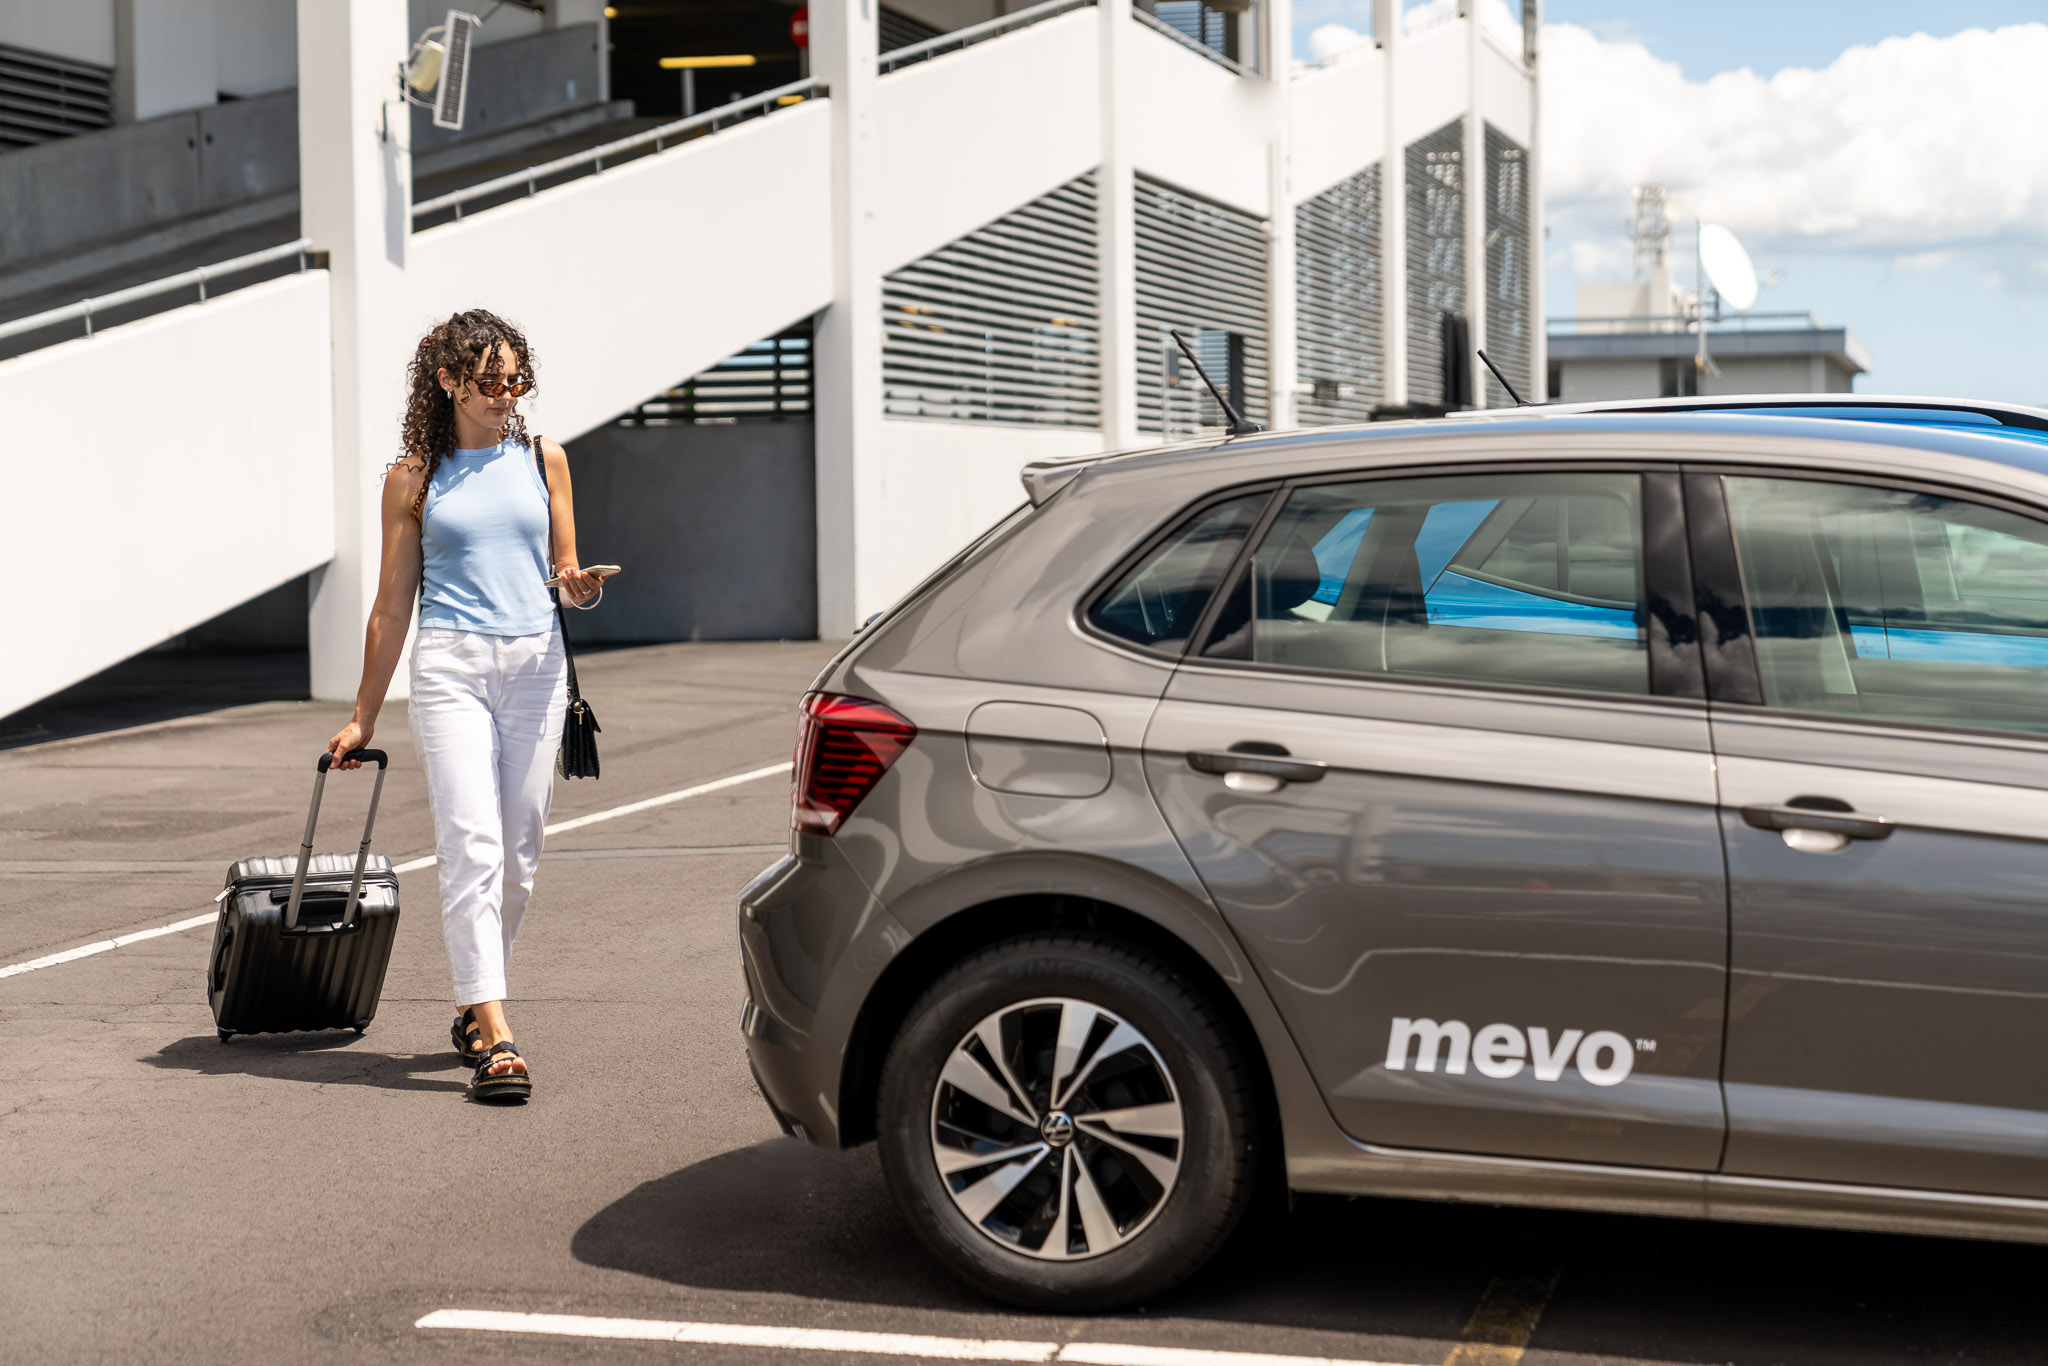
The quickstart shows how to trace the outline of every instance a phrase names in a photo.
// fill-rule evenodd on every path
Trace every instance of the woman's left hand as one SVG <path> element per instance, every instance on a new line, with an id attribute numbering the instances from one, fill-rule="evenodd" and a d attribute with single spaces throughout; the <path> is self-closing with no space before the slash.
<path id="1" fill-rule="evenodd" d="M 581 606 L 596 596 L 601 586 L 601 580 L 585 572 L 578 566 L 558 566 L 557 570 L 561 586 L 571 606 Z"/>

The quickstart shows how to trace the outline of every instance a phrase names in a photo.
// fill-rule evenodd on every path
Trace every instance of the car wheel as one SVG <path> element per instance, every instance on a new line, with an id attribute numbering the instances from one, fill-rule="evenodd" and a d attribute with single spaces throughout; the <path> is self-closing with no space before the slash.
<path id="1" fill-rule="evenodd" d="M 1230 1235 L 1251 1200 L 1253 1109 L 1237 1047 L 1211 1004 L 1145 953 L 1088 935 L 1042 934 L 999 943 L 953 966 L 912 1008 L 883 1068 L 877 1132 L 884 1171 L 896 1201 L 924 1242 L 959 1276 L 994 1297 L 1039 1309 L 1106 1309 L 1156 1294 L 1196 1271 Z"/>

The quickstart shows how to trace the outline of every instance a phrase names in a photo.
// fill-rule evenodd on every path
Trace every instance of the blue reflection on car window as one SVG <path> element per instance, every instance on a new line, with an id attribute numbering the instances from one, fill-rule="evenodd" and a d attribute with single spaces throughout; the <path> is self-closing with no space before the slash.
<path id="1" fill-rule="evenodd" d="M 2037 668 L 2048 667 L 2048 637 L 2012 635 L 1989 632 L 1925 629 L 1852 627 L 1859 656 L 1951 664 L 1969 664 Z M 1874 634 L 1879 638 L 1871 649 L 1866 646 L 1866 636 Z"/>
<path id="2" fill-rule="evenodd" d="M 1313 551 L 1321 576 L 1319 586 L 1311 600 L 1335 606 L 1338 601 L 1347 576 L 1374 512 L 1373 508 L 1359 508 L 1346 513 L 1331 530 L 1314 545 Z"/>
<path id="3" fill-rule="evenodd" d="M 1429 623 L 1467 627 L 1636 640 L 1640 634 L 1634 610 L 1599 607 L 1565 601 L 1470 578 L 1455 571 L 1444 572 L 1425 598 Z"/>
<path id="4" fill-rule="evenodd" d="M 1414 547 L 1429 623 L 1466 627 L 1635 640 L 1642 634 L 1635 610 L 1587 605 L 1471 578 L 1448 568 L 1501 502 L 1496 499 L 1440 503 L 1430 507 L 1416 536 Z M 1375 509 L 1358 507 L 1345 514 L 1313 547 L 1321 579 L 1311 600 L 1335 606 L 1353 569 Z"/>
<path id="5" fill-rule="evenodd" d="M 1499 506 L 1499 500 L 1442 503 L 1431 508 L 1416 539 L 1415 550 L 1422 584 L 1433 587 L 1447 566 L 1495 508 Z"/>

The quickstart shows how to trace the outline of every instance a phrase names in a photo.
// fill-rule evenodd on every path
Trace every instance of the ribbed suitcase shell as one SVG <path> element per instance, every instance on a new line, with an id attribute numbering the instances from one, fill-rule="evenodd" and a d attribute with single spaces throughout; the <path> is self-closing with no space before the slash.
<path id="1" fill-rule="evenodd" d="M 354 873 L 356 854 L 325 853 L 312 856 L 297 926 L 287 930 L 283 921 L 298 856 L 256 858 L 238 862 L 227 872 L 227 891 L 216 927 L 208 977 L 208 997 L 220 1035 L 366 1027 L 375 1017 L 399 918 L 398 886 L 388 857 L 371 855 L 366 866 L 360 907 L 350 925 L 338 925 Z"/>

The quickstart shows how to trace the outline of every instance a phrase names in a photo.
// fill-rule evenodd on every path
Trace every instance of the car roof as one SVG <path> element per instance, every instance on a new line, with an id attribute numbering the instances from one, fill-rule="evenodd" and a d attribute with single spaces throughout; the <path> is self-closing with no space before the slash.
<path id="1" fill-rule="evenodd" d="M 1755 415 L 1808 417 L 1929 426 L 2005 429 L 2003 434 L 2025 439 L 2048 441 L 2048 409 L 2016 404 L 1948 398 L 1852 394 L 1771 394 L 1614 400 L 1567 404 L 1524 405 L 1514 411 L 1527 415 L 1550 416 L 1610 413 L 1746 413 Z M 1460 411 L 1449 416 L 1462 419 L 1496 416 L 1501 409 Z"/>
<path id="2" fill-rule="evenodd" d="M 1527 407 L 1466 414 L 1455 420 L 1427 419 L 1308 428 L 1028 465 L 1022 475 L 1035 503 L 1085 472 L 1087 483 L 1118 483 L 1155 473 L 1208 471 L 1220 482 L 1269 474 L 1299 475 L 1341 470 L 1347 463 L 1411 462 L 1441 441 L 1444 457 L 1465 460 L 1559 459 L 1560 438 L 1583 437 L 1586 458 L 1711 461 L 1724 454 L 1746 462 L 1796 463 L 1807 453 L 1818 463 L 1904 478 L 1940 475 L 1978 482 L 2048 505 L 2048 444 L 2036 429 L 1989 422 L 1877 420 L 1842 414 L 1625 407 L 1576 412 Z M 1684 438 L 1669 452 L 1634 437 Z M 2020 415 L 2037 412 L 2048 425 L 2048 411 L 2013 408 Z M 1784 405 L 1783 396 L 1766 396 L 1772 407 Z"/>

